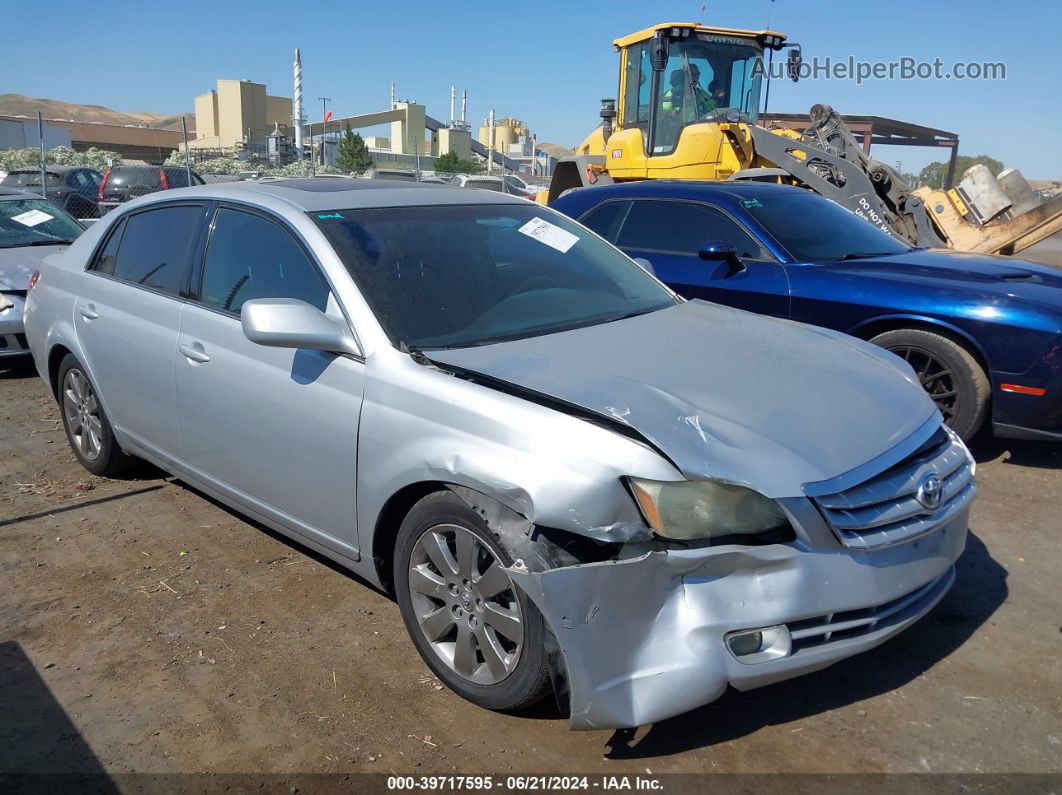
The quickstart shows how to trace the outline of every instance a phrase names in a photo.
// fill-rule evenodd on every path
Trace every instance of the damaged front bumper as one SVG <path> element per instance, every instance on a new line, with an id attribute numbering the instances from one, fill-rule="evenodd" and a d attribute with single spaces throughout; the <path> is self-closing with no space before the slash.
<path id="1" fill-rule="evenodd" d="M 715 700 L 730 686 L 743 691 L 814 671 L 880 644 L 919 619 L 939 601 L 954 581 L 954 563 L 966 545 L 968 506 L 931 532 L 906 543 L 875 550 L 852 550 L 833 540 L 823 521 L 811 528 L 818 514 L 803 503 L 800 539 L 793 544 L 659 549 L 628 559 L 585 564 L 534 572 L 519 564 L 509 569 L 512 579 L 538 607 L 559 644 L 568 683 L 572 729 L 605 729 L 633 727 L 666 719 Z M 771 635 L 784 641 L 774 652 L 782 656 L 756 655 L 760 662 L 742 662 L 726 645 L 730 633 L 776 627 Z"/>

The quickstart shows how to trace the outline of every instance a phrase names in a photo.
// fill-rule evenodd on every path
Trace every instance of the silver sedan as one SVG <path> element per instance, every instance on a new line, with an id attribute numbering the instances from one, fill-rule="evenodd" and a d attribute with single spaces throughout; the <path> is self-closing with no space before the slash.
<path id="1" fill-rule="evenodd" d="M 104 475 L 143 458 L 394 593 L 412 639 L 427 665 L 456 693 L 489 709 L 519 709 L 556 690 L 570 705 L 573 728 L 629 727 L 656 721 L 707 703 L 731 685 L 742 690 L 791 677 L 874 647 L 926 614 L 951 586 L 974 493 L 972 460 L 901 359 L 852 337 L 679 297 L 604 240 L 551 210 L 503 194 L 383 181 L 291 180 L 202 186 L 143 197 L 110 214 L 60 256 L 45 263 L 26 303 L 26 330 L 39 372 L 58 399 L 71 448 L 87 470 Z"/>

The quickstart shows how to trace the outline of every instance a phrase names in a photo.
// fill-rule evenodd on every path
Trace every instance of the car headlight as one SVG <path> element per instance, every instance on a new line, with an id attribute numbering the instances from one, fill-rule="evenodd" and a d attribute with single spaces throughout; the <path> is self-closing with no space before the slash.
<path id="1" fill-rule="evenodd" d="M 713 481 L 655 481 L 630 477 L 628 481 L 632 492 L 647 522 L 659 536 L 679 540 L 699 540 L 732 535 L 764 533 L 788 525 L 788 521 L 777 502 L 747 488 Z"/>

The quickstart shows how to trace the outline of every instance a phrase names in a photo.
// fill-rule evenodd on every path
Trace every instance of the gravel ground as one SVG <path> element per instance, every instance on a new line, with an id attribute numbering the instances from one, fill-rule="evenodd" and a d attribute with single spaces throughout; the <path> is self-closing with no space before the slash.
<path id="1" fill-rule="evenodd" d="M 956 587 L 926 619 L 882 647 L 817 674 L 747 693 L 731 692 L 710 706 L 636 732 L 572 733 L 552 705 L 519 715 L 492 714 L 458 699 L 435 680 L 408 641 L 395 603 L 365 583 L 151 468 L 119 481 L 95 478 L 80 468 L 67 448 L 54 402 L 29 367 L 0 368 L 0 772 L 411 772 L 784 772 L 1062 772 L 1062 504 L 1062 445 L 984 441 L 976 445 L 980 491 Z"/>

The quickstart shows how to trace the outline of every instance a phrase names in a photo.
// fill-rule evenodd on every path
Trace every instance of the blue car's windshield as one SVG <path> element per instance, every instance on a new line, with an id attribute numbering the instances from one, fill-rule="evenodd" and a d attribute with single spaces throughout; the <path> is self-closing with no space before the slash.
<path id="1" fill-rule="evenodd" d="M 830 200 L 809 192 L 795 190 L 785 195 L 766 194 L 741 202 L 744 207 L 797 261 L 810 262 L 836 260 L 846 257 L 899 254 L 911 249 L 908 245 Z"/>
<path id="2" fill-rule="evenodd" d="M 83 231 L 83 227 L 70 216 L 54 205 L 42 199 L 0 200 L 0 248 L 15 248 L 19 247 L 68 244 L 74 241 Z"/>
<path id="3" fill-rule="evenodd" d="M 551 211 L 529 204 L 452 205 L 330 211 L 309 213 L 328 238 L 395 346 L 423 349 L 464 347 L 532 336 L 601 323 L 674 305 L 676 299 L 637 265 L 575 223 Z"/>

